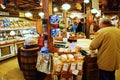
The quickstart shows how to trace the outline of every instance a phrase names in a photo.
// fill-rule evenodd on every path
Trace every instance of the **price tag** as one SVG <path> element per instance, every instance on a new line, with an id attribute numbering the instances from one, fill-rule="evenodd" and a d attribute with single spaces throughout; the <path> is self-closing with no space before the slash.
<path id="1" fill-rule="evenodd" d="M 57 72 L 60 72 L 61 70 L 61 66 L 59 64 L 56 69 Z"/>
<path id="2" fill-rule="evenodd" d="M 77 69 L 80 70 L 82 70 L 82 63 L 78 63 L 77 65 Z"/>
<path id="3" fill-rule="evenodd" d="M 77 75 L 78 75 L 79 70 L 78 72 L 78 70 L 74 70 L 73 69 L 72 74 Z"/>
<path id="4" fill-rule="evenodd" d="M 66 71 L 68 70 L 68 64 L 64 64 L 63 67 L 64 68 L 61 70 Z"/>
<path id="5" fill-rule="evenodd" d="M 70 70 L 75 70 L 76 66 L 76 64 L 75 63 L 71 63 L 71 64 Z"/>

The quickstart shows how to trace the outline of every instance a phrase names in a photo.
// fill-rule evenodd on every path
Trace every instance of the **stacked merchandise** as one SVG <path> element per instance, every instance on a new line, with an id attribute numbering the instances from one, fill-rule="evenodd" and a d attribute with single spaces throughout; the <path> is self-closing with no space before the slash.
<path id="1" fill-rule="evenodd" d="M 71 53 L 54 53 L 53 57 L 52 58 L 53 67 L 52 72 L 52 80 L 67 80 L 65 79 L 70 80 L 75 80 L 73 79 L 78 80 L 82 80 L 82 69 L 84 56 L 83 56 L 79 53 L 73 53 L 75 54 Z"/>

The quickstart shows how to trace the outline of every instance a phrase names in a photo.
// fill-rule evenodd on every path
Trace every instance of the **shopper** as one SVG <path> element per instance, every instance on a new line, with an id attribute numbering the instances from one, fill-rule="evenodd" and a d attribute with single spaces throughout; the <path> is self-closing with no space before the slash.
<path id="1" fill-rule="evenodd" d="M 76 29 L 76 33 L 79 33 L 84 32 L 82 33 L 86 32 L 84 30 L 84 19 L 82 17 L 80 21 L 78 24 L 77 28 Z"/>
<path id="2" fill-rule="evenodd" d="M 93 26 L 94 24 L 94 29 L 93 27 L 94 32 L 97 32 L 99 29 L 99 25 L 97 21 L 94 21 Z"/>
<path id="3" fill-rule="evenodd" d="M 77 21 L 76 23 L 75 21 L 70 30 L 72 32 L 76 32 L 77 25 Z"/>
<path id="4" fill-rule="evenodd" d="M 98 30 L 95 37 L 91 43 L 89 47 L 90 50 L 96 50 L 96 49 L 98 50 L 97 57 L 97 62 L 99 70 L 99 80 L 115 80 L 115 70 L 119 68 L 120 62 L 120 29 L 117 28 L 111 25 L 110 19 L 106 18 L 102 18 L 104 19 L 101 19 L 100 24 L 101 24 L 103 25 L 99 27 L 103 27 L 102 28 Z"/>

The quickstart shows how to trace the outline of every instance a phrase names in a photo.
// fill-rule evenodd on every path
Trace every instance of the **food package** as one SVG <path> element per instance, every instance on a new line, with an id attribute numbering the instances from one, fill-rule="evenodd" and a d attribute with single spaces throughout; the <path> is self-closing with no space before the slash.
<path id="1" fill-rule="evenodd" d="M 63 63 L 59 60 L 59 58 L 54 57 L 53 60 L 53 65 L 59 64 Z"/>
<path id="2" fill-rule="evenodd" d="M 76 69 L 76 63 L 71 63 L 70 66 L 69 73 L 72 74 L 72 71 Z"/>
<path id="3" fill-rule="evenodd" d="M 76 80 L 82 80 L 82 75 L 78 75 L 76 78 Z"/>
<path id="4" fill-rule="evenodd" d="M 57 75 L 53 75 L 53 79 L 51 80 L 58 80 L 58 76 Z"/>
<path id="5" fill-rule="evenodd" d="M 66 61 L 72 61 L 70 62 L 75 61 L 73 54 L 67 54 L 67 56 L 68 60 Z"/>
<path id="6" fill-rule="evenodd" d="M 61 52 L 64 52 L 64 48 L 61 48 L 57 51 Z"/>
<path id="7" fill-rule="evenodd" d="M 75 54 L 74 55 L 75 60 L 83 60 L 85 56 L 84 56 L 79 53 Z"/>
<path id="8" fill-rule="evenodd" d="M 77 63 L 77 70 L 82 70 L 83 66 L 83 61 L 81 61 Z"/>
<path id="9" fill-rule="evenodd" d="M 72 74 L 74 75 L 78 75 L 79 74 L 79 70 L 75 69 L 77 70 L 72 70 Z"/>
<path id="10" fill-rule="evenodd" d="M 69 69 L 70 65 L 69 63 L 64 63 L 62 69 L 61 73 L 63 74 L 67 74 Z"/>
<path id="11" fill-rule="evenodd" d="M 66 54 L 62 54 L 60 57 L 60 59 L 62 62 L 66 62 L 67 60 L 68 59 Z"/>
<path id="12" fill-rule="evenodd" d="M 77 63 L 77 70 L 79 71 L 78 75 L 82 75 L 83 67 L 83 61 L 81 61 Z"/>
<path id="13" fill-rule="evenodd" d="M 38 71 L 48 74 L 52 73 L 51 72 L 51 59 L 50 55 L 45 55 L 41 53 L 38 53 L 37 62 L 36 66 L 37 70 Z"/>
<path id="14" fill-rule="evenodd" d="M 53 69 L 54 73 L 60 73 L 62 68 L 62 64 L 58 64 L 56 65 L 55 65 Z"/>
<path id="15" fill-rule="evenodd" d="M 62 64 L 62 63 L 59 59 L 59 57 L 53 57 L 53 73 L 60 73 L 61 72 Z"/>

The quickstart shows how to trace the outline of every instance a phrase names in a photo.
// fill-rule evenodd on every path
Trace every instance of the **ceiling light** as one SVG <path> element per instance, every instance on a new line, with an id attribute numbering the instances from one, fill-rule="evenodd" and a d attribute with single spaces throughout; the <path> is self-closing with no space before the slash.
<path id="1" fill-rule="evenodd" d="M 84 0 L 84 3 L 89 3 L 91 1 L 89 0 Z"/>
<path id="2" fill-rule="evenodd" d="M 7 8 L 2 4 L 0 4 L 1 8 L 3 9 Z"/>
<path id="3" fill-rule="evenodd" d="M 66 11 L 70 9 L 71 5 L 67 3 L 66 3 L 62 5 L 62 9 Z"/>
<path id="4" fill-rule="evenodd" d="M 55 12 L 59 11 L 58 10 L 57 7 L 54 7 L 53 10 Z"/>
<path id="5" fill-rule="evenodd" d="M 32 13 L 28 12 L 26 12 L 25 15 L 25 17 L 31 17 L 32 15 Z"/>
<path id="6" fill-rule="evenodd" d="M 42 3 L 42 0 L 40 0 L 40 4 L 39 2 L 40 6 L 44 5 Z"/>
<path id="7" fill-rule="evenodd" d="M 13 36 L 16 34 L 15 31 L 11 30 L 13 31 L 10 31 L 10 35 Z"/>
<path id="8" fill-rule="evenodd" d="M 44 13 L 43 12 L 39 12 L 39 14 L 38 15 L 42 18 L 44 18 Z"/>
<path id="9" fill-rule="evenodd" d="M 96 14 L 98 11 L 95 9 L 91 9 L 91 13 Z"/>

